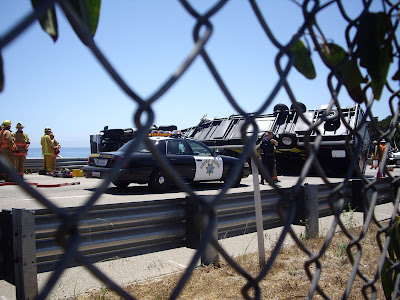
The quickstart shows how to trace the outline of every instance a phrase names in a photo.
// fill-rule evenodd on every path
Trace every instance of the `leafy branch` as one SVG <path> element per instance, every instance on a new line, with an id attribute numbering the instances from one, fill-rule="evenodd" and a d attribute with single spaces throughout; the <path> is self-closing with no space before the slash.
<path id="1" fill-rule="evenodd" d="M 88 28 L 93 38 L 96 32 L 98 24 L 100 12 L 101 0 L 68 0 L 67 2 L 80 21 L 82 26 Z M 31 0 L 31 3 L 34 10 L 38 15 L 38 19 L 43 30 L 56 42 L 58 38 L 58 25 L 55 7 L 54 4 L 42 14 L 40 14 L 42 6 L 46 4 L 44 0 Z M 4 88 L 4 84 L 3 61 L 2 56 L 0 51 L 0 93 Z M 70 19 L 68 19 L 71 25 L 83 44 L 86 44 L 85 40 L 75 28 Z"/>
<path id="2" fill-rule="evenodd" d="M 392 295 L 398 287 L 396 289 L 395 284 L 400 274 L 399 266 L 398 265 L 400 257 L 400 217 L 396 215 L 395 221 L 389 230 L 390 241 L 387 253 L 388 255 L 385 260 L 381 273 L 382 285 L 386 299 L 392 299 Z"/>
<path id="3" fill-rule="evenodd" d="M 394 52 L 393 44 L 397 45 L 396 37 L 394 33 L 395 29 L 392 25 L 390 15 L 385 12 L 374 13 L 368 12 L 364 12 L 354 24 L 357 30 L 353 44 L 353 48 L 346 51 L 340 46 L 334 43 L 327 43 L 325 39 L 317 46 L 323 62 L 333 73 L 338 80 L 343 80 L 343 83 L 346 88 L 349 95 L 355 102 L 360 103 L 366 101 L 366 96 L 361 84 L 370 84 L 375 99 L 379 100 L 387 80 L 388 71 L 394 57 L 398 56 L 398 52 Z M 311 70 L 315 70 L 310 52 L 300 39 L 290 49 L 295 57 L 294 65 L 296 69 L 308 79 L 313 79 L 317 76 Z M 391 80 L 400 80 L 400 70 L 398 70 Z M 364 68 L 368 75 L 365 78 L 360 71 L 360 67 Z"/>

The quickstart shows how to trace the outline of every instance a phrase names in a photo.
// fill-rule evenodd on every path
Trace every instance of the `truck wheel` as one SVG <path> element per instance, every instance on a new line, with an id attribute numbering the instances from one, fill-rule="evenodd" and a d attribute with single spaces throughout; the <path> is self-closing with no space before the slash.
<path id="1" fill-rule="evenodd" d="M 399 166 L 400 166 L 400 160 L 396 160 L 396 165 Z"/>
<path id="2" fill-rule="evenodd" d="M 116 187 L 121 188 L 127 188 L 130 183 L 131 182 L 123 181 L 114 181 L 112 182 Z"/>
<path id="3" fill-rule="evenodd" d="M 273 109 L 274 114 L 275 116 L 280 113 L 287 113 L 288 111 L 288 107 L 284 104 L 276 104 Z"/>
<path id="4" fill-rule="evenodd" d="M 297 102 L 297 103 L 300 107 L 302 113 L 306 112 L 307 109 L 306 108 L 305 104 L 301 103 L 302 102 Z M 292 104 L 290 108 L 291 111 L 296 111 L 295 106 Z"/>
<path id="5" fill-rule="evenodd" d="M 289 133 L 281 133 L 279 137 L 279 141 L 278 147 L 288 149 L 296 147 L 297 143 L 297 138 L 295 134 Z"/>
<path id="6" fill-rule="evenodd" d="M 169 186 L 167 178 L 164 172 L 158 169 L 152 173 L 149 183 L 149 186 L 151 190 L 156 192 L 159 193 L 164 193 L 168 191 L 169 190 Z"/>

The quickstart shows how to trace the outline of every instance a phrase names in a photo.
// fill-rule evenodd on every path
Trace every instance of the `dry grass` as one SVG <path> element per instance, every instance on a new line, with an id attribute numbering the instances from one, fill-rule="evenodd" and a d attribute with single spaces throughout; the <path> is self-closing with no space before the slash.
<path id="1" fill-rule="evenodd" d="M 308 257 L 296 246 L 287 246 L 282 249 L 273 267 L 267 275 L 260 283 L 262 299 L 305 299 L 310 285 L 310 281 L 305 272 L 304 264 Z M 247 281 L 223 260 L 220 267 L 207 266 L 196 268 L 178 299 L 242 299 L 241 289 Z M 319 285 L 326 294 L 333 299 L 341 299 L 346 288 L 352 267 L 346 253 L 345 247 L 350 240 L 341 232 L 337 232 L 329 248 L 320 260 L 322 267 L 322 272 L 319 281 Z M 138 299 L 167 299 L 180 279 L 180 273 L 155 280 L 129 285 L 124 289 Z M 372 225 L 362 242 L 362 256 L 359 269 L 369 280 L 375 277 L 381 253 L 377 245 L 376 238 L 377 227 Z M 238 257 L 235 260 L 252 276 L 256 276 L 260 272 L 257 253 Z M 78 298 L 82 300 L 95 299 L 120 299 L 120 297 L 109 291 L 104 290 L 91 293 Z M 348 299 L 364 299 L 360 289 L 366 283 L 357 275 Z M 305 245 L 315 253 L 320 250 L 326 238 L 319 238 L 304 241 Z M 377 292 L 377 299 L 384 299 L 381 284 L 379 280 L 375 285 Z M 312 299 L 323 299 L 316 291 Z M 352 235 L 358 236 L 360 229 L 353 229 Z M 310 270 L 314 273 L 316 265 L 311 265 Z M 351 250 L 355 252 L 356 248 Z"/>

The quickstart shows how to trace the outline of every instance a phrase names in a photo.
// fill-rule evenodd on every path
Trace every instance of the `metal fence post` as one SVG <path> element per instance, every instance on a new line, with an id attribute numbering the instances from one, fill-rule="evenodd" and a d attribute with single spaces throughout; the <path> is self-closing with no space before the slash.
<path id="1" fill-rule="evenodd" d="M 186 204 L 185 208 L 186 212 L 186 247 L 193 249 L 197 249 L 203 236 L 203 228 L 207 227 L 209 222 L 208 214 L 202 218 L 200 217 L 202 212 L 199 203 L 195 201 L 190 197 L 186 197 Z M 210 242 L 208 242 L 206 248 L 201 256 L 201 263 L 205 265 L 209 265 L 211 264 L 218 265 L 219 259 L 218 255 L 218 251 L 214 248 Z M 212 235 L 214 239 L 218 240 L 218 221 L 216 220 Z M 206 199 L 211 199 L 211 196 L 200 196 Z M 216 208 L 214 207 L 214 211 L 216 216 Z"/>
<path id="2" fill-rule="evenodd" d="M 262 209 L 260 189 L 258 180 L 259 176 L 258 168 L 255 161 L 251 157 L 252 174 L 253 178 L 254 196 L 255 209 L 256 219 L 256 225 L 257 231 L 258 245 L 259 263 L 260 267 L 264 267 L 266 265 L 265 250 L 264 238 L 263 219 L 263 213 Z"/>
<path id="3" fill-rule="evenodd" d="M 319 237 L 319 214 L 318 191 L 318 185 L 311 185 L 306 183 L 304 186 L 305 208 L 305 224 L 306 228 L 305 235 L 307 239 Z"/>
<path id="4" fill-rule="evenodd" d="M 13 209 L 12 212 L 13 239 L 14 265 L 14 278 L 16 289 L 16 293 L 17 299 L 34 299 L 38 293 L 37 277 L 36 254 L 35 221 L 34 211 L 30 211 L 21 209 Z"/>

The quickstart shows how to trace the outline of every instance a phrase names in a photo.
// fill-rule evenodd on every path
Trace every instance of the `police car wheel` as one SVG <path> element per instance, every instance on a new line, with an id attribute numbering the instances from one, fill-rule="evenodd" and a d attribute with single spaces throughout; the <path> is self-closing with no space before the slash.
<path id="1" fill-rule="evenodd" d="M 167 178 L 165 174 L 160 170 L 155 170 L 152 174 L 149 182 L 149 186 L 151 190 L 160 193 L 167 192 L 169 188 L 169 186 Z"/>
<path id="2" fill-rule="evenodd" d="M 131 183 L 130 182 L 122 181 L 114 181 L 112 182 L 116 187 L 120 188 L 124 188 L 129 187 L 127 186 Z"/>
<path id="3" fill-rule="evenodd" d="M 234 187 L 235 188 L 240 186 L 241 181 L 242 177 L 241 179 L 241 174 L 239 173 L 236 177 L 234 181 L 233 182 L 232 187 Z M 227 176 L 228 177 L 224 179 L 224 182 L 227 182 L 231 176 L 233 176 L 230 171 Z"/>

